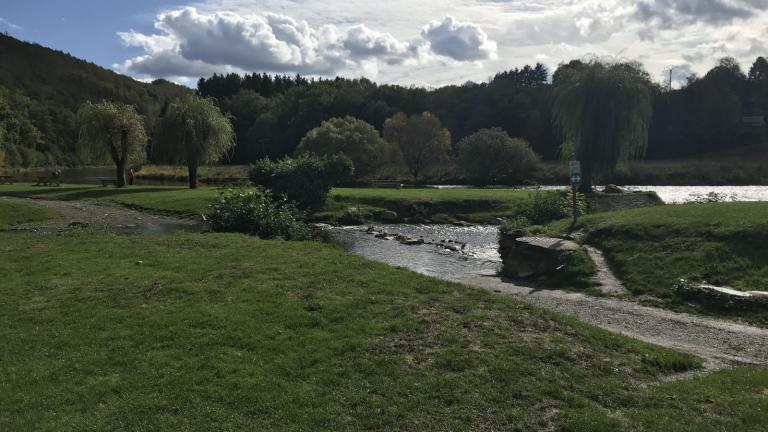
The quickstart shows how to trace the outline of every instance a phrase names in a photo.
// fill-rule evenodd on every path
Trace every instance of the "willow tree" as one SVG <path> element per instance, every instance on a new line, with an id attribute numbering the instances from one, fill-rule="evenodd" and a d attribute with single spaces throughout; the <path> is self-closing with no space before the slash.
<path id="1" fill-rule="evenodd" d="M 448 159 L 451 151 L 451 134 L 447 129 L 443 128 L 439 119 L 430 112 L 426 112 L 408 117 L 403 113 L 398 113 L 385 121 L 383 128 L 383 135 L 386 141 L 397 147 L 401 153 L 403 161 L 413 178 L 415 183 L 419 182 L 420 177 L 423 173 L 435 168 Z"/>
<path id="2" fill-rule="evenodd" d="M 554 121 L 563 130 L 564 140 L 560 155 L 568 159 L 574 154 L 582 163 L 582 192 L 592 191 L 593 174 L 611 175 L 620 161 L 644 157 L 648 140 L 648 131 L 652 113 L 652 85 L 648 73 L 636 62 L 606 62 L 594 60 L 589 62 L 573 62 L 559 69 L 553 83 L 554 91 L 553 114 Z"/>
<path id="3" fill-rule="evenodd" d="M 118 187 L 123 187 L 126 183 L 125 173 L 127 164 L 140 162 L 144 160 L 146 153 L 147 138 L 142 119 L 133 106 L 109 101 L 94 104 L 87 102 L 81 106 L 78 112 L 79 137 L 76 149 L 81 161 L 88 163 L 104 163 L 111 159 L 116 167 L 116 178 Z"/>
<path id="4" fill-rule="evenodd" d="M 186 164 L 188 168 L 188 182 L 190 188 L 197 188 L 197 172 L 200 164 L 217 162 L 221 160 L 225 154 L 235 146 L 235 137 L 233 128 L 228 118 L 224 116 L 216 105 L 213 99 L 194 96 L 187 96 L 171 104 L 165 115 L 161 120 L 157 137 L 153 147 L 153 155 L 157 160 L 174 164 Z"/>

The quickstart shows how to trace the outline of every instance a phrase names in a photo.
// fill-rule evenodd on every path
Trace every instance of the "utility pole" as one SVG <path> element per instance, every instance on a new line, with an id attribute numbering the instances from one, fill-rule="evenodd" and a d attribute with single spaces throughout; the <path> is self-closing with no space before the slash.
<path id="1" fill-rule="evenodd" d="M 582 180 L 581 175 L 581 168 L 580 161 L 576 160 L 576 156 L 574 152 L 569 165 L 570 171 L 570 176 L 572 191 L 572 213 L 573 217 L 572 224 L 571 228 L 575 228 L 577 224 L 578 218 L 577 192 Z"/>
<path id="2" fill-rule="evenodd" d="M 672 91 L 672 87 L 673 69 L 675 68 L 671 67 L 670 66 L 669 73 L 669 80 L 668 91 L 670 92 Z"/>

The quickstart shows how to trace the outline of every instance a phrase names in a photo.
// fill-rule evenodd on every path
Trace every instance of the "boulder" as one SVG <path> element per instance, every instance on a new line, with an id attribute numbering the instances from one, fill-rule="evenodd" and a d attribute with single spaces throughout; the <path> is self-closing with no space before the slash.
<path id="1" fill-rule="evenodd" d="M 397 222 L 400 220 L 399 216 L 396 212 L 387 210 L 387 211 L 382 212 L 379 217 L 382 222 L 389 223 Z"/>
<path id="2" fill-rule="evenodd" d="M 607 194 L 620 194 L 627 193 L 627 191 L 620 187 L 614 184 L 609 184 L 607 185 L 606 185 L 603 192 Z"/>
<path id="3" fill-rule="evenodd" d="M 503 274 L 510 277 L 526 278 L 533 276 L 546 275 L 558 270 L 566 260 L 567 256 L 580 250 L 582 246 L 572 241 L 558 238 L 540 237 L 521 237 L 501 236 L 500 251 L 503 262 Z"/>
<path id="4" fill-rule="evenodd" d="M 469 227 L 473 226 L 472 224 L 465 221 L 457 221 L 452 223 L 453 226 L 462 227 Z"/>

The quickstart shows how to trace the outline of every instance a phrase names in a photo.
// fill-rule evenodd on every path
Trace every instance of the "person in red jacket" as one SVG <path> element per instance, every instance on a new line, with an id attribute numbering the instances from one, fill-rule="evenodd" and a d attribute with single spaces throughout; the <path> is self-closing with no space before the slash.
<path id="1" fill-rule="evenodd" d="M 135 173 L 133 169 L 131 168 L 128 170 L 127 177 L 129 185 L 133 185 L 135 176 Z"/>

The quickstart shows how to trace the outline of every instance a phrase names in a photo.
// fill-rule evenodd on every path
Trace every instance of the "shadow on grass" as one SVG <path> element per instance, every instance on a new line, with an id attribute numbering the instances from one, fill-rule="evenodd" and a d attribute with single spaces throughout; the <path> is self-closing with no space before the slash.
<path id="1" fill-rule="evenodd" d="M 92 188 L 74 187 L 45 187 L 35 188 L 31 190 L 1 192 L 7 195 L 25 197 L 34 197 L 43 198 L 48 197 L 63 200 L 102 199 L 120 196 L 158 192 L 167 192 L 187 189 L 182 187 L 178 188 L 162 188 L 144 187 L 122 188 L 106 188 L 96 186 Z"/>

